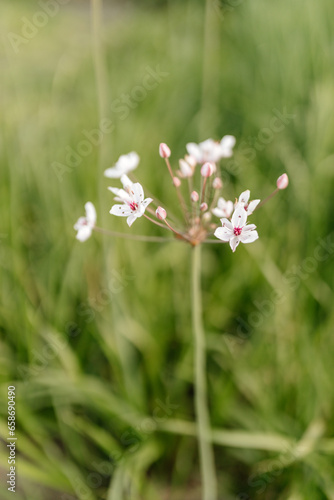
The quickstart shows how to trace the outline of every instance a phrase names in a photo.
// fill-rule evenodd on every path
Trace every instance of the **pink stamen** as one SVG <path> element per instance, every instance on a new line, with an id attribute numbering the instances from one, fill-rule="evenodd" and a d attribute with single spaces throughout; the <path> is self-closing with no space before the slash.
<path id="1" fill-rule="evenodd" d="M 138 204 L 135 202 L 131 202 L 129 205 L 132 211 L 136 211 L 138 208 Z"/>
<path id="2" fill-rule="evenodd" d="M 241 234 L 242 230 L 243 229 L 239 227 L 235 227 L 234 229 L 234 233 L 237 237 L 238 236 Z"/>

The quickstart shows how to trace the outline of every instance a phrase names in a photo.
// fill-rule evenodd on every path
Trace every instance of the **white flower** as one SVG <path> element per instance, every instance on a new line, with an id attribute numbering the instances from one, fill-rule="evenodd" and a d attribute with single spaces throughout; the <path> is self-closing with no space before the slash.
<path id="1" fill-rule="evenodd" d="M 125 155 L 121 155 L 115 165 L 105 170 L 104 175 L 109 178 L 120 178 L 124 174 L 126 174 L 134 170 L 138 166 L 139 162 L 139 157 L 136 152 L 132 152 Z"/>
<path id="2" fill-rule="evenodd" d="M 253 224 L 246 224 L 247 220 L 247 214 L 243 207 L 237 207 L 230 222 L 227 218 L 221 218 L 222 226 L 216 229 L 214 235 L 219 239 L 226 242 L 229 242 L 232 250 L 234 252 L 241 241 L 243 243 L 249 243 L 253 242 L 258 238 L 258 234 L 256 230 L 256 226 Z"/>
<path id="3" fill-rule="evenodd" d="M 242 207 L 246 210 L 247 214 L 247 215 L 251 215 L 254 211 L 259 203 L 260 203 L 260 199 L 253 200 L 249 203 L 250 194 L 250 190 L 245 190 L 247 191 L 242 192 L 237 202 L 236 208 L 238 207 Z"/>
<path id="4" fill-rule="evenodd" d="M 226 158 L 232 156 L 233 152 L 232 149 L 235 143 L 235 137 L 228 135 L 223 137 L 221 141 L 217 142 L 211 139 L 208 139 L 198 144 L 194 143 L 188 143 L 186 146 L 188 152 L 197 162 L 201 164 L 207 162 L 218 162 L 222 158 Z"/>
<path id="5" fill-rule="evenodd" d="M 232 201 L 227 201 L 222 197 L 221 196 L 218 200 L 216 208 L 212 209 L 212 213 L 219 218 L 229 218 L 231 215 L 233 211 L 234 206 Z"/>
<path id="6" fill-rule="evenodd" d="M 144 199 L 144 193 L 143 188 L 140 183 L 132 183 L 126 175 L 122 175 L 121 180 L 124 189 L 113 188 L 109 187 L 108 189 L 116 195 L 115 200 L 123 202 L 123 204 L 116 204 L 111 208 L 110 213 L 117 216 L 127 217 L 127 223 L 130 227 L 135 220 L 143 215 L 147 206 L 154 200 L 151 198 Z"/>
<path id="7" fill-rule="evenodd" d="M 75 222 L 74 228 L 77 232 L 76 238 L 82 242 L 86 241 L 91 235 L 91 234 L 96 222 L 96 211 L 94 205 L 90 202 L 85 203 L 86 217 L 80 217 L 76 223 Z"/>

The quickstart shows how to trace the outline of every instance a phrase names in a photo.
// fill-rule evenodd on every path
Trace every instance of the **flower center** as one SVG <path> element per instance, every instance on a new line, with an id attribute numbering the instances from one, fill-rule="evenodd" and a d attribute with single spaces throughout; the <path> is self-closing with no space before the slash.
<path id="1" fill-rule="evenodd" d="M 132 211 L 136 211 L 138 208 L 138 204 L 135 202 L 131 202 L 129 205 Z"/>
<path id="2" fill-rule="evenodd" d="M 242 230 L 243 229 L 239 227 L 235 227 L 234 230 L 234 235 L 239 236 L 241 234 Z"/>

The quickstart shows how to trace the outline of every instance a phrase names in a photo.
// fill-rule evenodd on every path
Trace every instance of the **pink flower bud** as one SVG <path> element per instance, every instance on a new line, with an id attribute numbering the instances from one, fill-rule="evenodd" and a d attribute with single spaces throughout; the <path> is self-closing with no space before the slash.
<path id="1" fill-rule="evenodd" d="M 201 175 L 204 177 L 210 177 L 214 172 L 214 167 L 211 163 L 207 162 L 206 163 L 205 162 L 201 168 Z"/>
<path id="2" fill-rule="evenodd" d="M 201 202 L 200 209 L 202 212 L 203 212 L 207 210 L 208 208 L 208 204 L 204 202 L 202 204 Z"/>
<path id="3" fill-rule="evenodd" d="M 165 220 L 167 216 L 167 213 L 165 209 L 160 206 L 156 209 L 156 215 L 159 220 Z"/>
<path id="4" fill-rule="evenodd" d="M 181 183 L 180 179 L 178 177 L 174 177 L 173 179 L 173 183 L 175 187 L 180 187 Z"/>
<path id="5" fill-rule="evenodd" d="M 161 143 L 159 146 L 159 153 L 162 158 L 169 158 L 171 154 L 171 150 L 170 149 L 165 143 Z"/>
<path id="6" fill-rule="evenodd" d="M 212 185 L 214 189 L 218 189 L 217 190 L 222 188 L 223 184 L 222 180 L 218 177 L 216 177 L 213 181 Z"/>
<path id="7" fill-rule="evenodd" d="M 191 201 L 193 202 L 197 202 L 199 199 L 199 194 L 195 191 L 194 190 L 191 194 Z"/>
<path id="8" fill-rule="evenodd" d="M 287 175 L 288 174 L 284 173 L 277 179 L 277 188 L 281 190 L 285 189 L 288 185 L 289 184 L 289 180 Z"/>

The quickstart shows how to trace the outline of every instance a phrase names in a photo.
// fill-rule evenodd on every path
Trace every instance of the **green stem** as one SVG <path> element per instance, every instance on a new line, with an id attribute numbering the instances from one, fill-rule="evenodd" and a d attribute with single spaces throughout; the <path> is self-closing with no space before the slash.
<path id="1" fill-rule="evenodd" d="M 195 357 L 194 362 L 195 398 L 195 404 L 197 427 L 197 434 L 199 445 L 200 462 L 203 490 L 202 500 L 217 500 L 217 482 L 215 472 L 214 455 L 211 440 L 210 421 L 209 412 L 207 404 L 206 361 L 206 353 L 205 338 L 202 320 L 201 278 L 201 245 L 197 245 L 192 250 L 192 277 L 191 281 L 192 301 L 192 325 L 194 340 Z"/>

